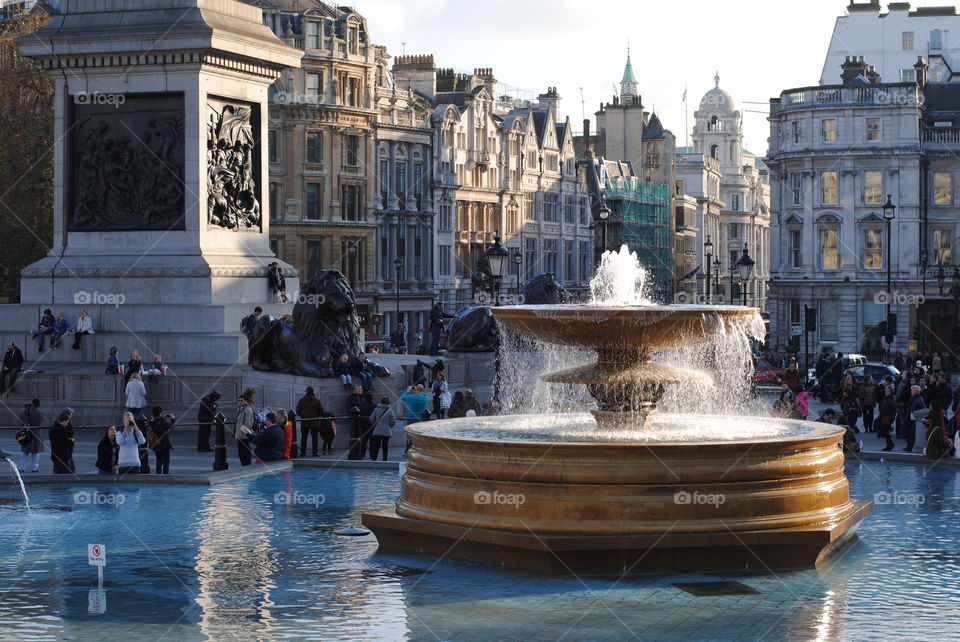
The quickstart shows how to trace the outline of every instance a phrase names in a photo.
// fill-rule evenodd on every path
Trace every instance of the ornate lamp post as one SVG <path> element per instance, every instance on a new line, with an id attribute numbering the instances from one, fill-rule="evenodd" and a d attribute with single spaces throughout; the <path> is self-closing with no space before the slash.
<path id="1" fill-rule="evenodd" d="M 492 305 L 496 306 L 499 302 L 499 289 L 506 265 L 511 256 L 508 249 L 502 246 L 500 234 L 496 233 L 493 244 L 486 250 L 485 255 L 490 271 L 492 295 Z M 494 393 L 494 397 L 499 403 L 500 395 L 501 371 L 500 348 L 499 340 L 495 353 Z"/>
<path id="2" fill-rule="evenodd" d="M 896 208 L 891 199 L 891 195 L 888 193 L 886 202 L 882 207 L 883 217 L 886 223 L 886 253 L 887 275 L 887 300 L 886 311 L 887 327 L 890 328 L 891 324 L 892 275 L 891 250 L 892 245 L 891 224 L 895 217 L 895 212 Z M 888 362 L 892 349 L 892 344 L 893 334 L 888 334 L 885 338 L 887 342 L 888 352 Z"/>
<path id="3" fill-rule="evenodd" d="M 399 257 L 394 260 L 396 278 L 395 282 L 396 298 L 396 314 L 394 340 L 394 352 L 399 353 L 402 337 L 400 329 L 401 322 L 400 301 L 400 281 L 401 269 L 403 265 L 403 261 Z"/>
<path id="4" fill-rule="evenodd" d="M 599 211 L 598 215 L 602 225 L 602 253 L 608 251 L 607 230 L 608 221 L 610 214 L 610 209 L 604 204 Z"/>
<path id="5" fill-rule="evenodd" d="M 704 246 L 706 270 L 705 301 L 707 304 L 711 303 L 711 272 L 713 253 L 713 245 L 708 234 Z"/>
<path id="6" fill-rule="evenodd" d="M 742 285 L 742 305 L 746 307 L 747 303 L 746 291 L 747 283 L 751 276 L 756 262 L 748 255 L 748 249 L 744 247 L 742 255 L 736 263 Z"/>
<path id="7" fill-rule="evenodd" d="M 499 289 L 503 276 L 506 264 L 510 256 L 510 251 L 501 244 L 501 238 L 497 232 L 494 238 L 494 244 L 489 247 L 485 253 L 485 257 L 488 263 L 492 280 L 492 288 L 493 304 L 497 304 Z"/>
<path id="8" fill-rule="evenodd" d="M 719 285 L 720 273 L 722 264 L 719 258 L 715 258 L 713 262 L 714 276 L 715 274 L 714 291 L 715 293 L 719 293 Z"/>
<path id="9" fill-rule="evenodd" d="M 517 287 L 517 303 L 520 303 L 521 289 L 521 265 L 523 261 L 522 253 L 519 247 L 515 248 L 512 256 L 513 262 L 516 267 Z"/>

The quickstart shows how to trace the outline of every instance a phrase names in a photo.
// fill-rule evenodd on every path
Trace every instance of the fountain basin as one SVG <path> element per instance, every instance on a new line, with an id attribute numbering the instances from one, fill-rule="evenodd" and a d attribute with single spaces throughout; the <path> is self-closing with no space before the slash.
<path id="1" fill-rule="evenodd" d="M 824 424 L 755 419 L 773 425 L 769 435 L 758 434 L 738 440 L 667 441 L 670 428 L 639 438 L 581 439 L 560 427 L 557 440 L 549 440 L 550 427 L 558 418 L 518 416 L 482 420 L 461 419 L 415 424 L 406 429 L 413 443 L 396 509 L 366 515 L 363 522 L 374 531 L 383 548 L 423 551 L 550 572 L 607 572 L 621 569 L 788 568 L 816 566 L 835 545 L 851 535 L 871 505 L 850 500 L 841 445 L 844 430 Z M 562 422 L 591 424 L 590 415 L 565 416 Z M 680 419 L 708 423 L 730 418 L 693 416 Z M 539 420 L 543 426 L 539 439 L 528 439 L 531 429 Z"/>

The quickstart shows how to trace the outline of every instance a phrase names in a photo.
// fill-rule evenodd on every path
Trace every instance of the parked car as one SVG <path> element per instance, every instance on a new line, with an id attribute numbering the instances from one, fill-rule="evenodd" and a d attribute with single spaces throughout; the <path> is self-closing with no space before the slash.
<path id="1" fill-rule="evenodd" d="M 900 371 L 894 366 L 877 362 L 867 362 L 859 365 L 851 366 L 844 370 L 844 376 L 848 373 L 852 373 L 855 380 L 859 382 L 863 380 L 866 375 L 870 375 L 875 383 L 880 381 L 884 376 L 891 375 L 896 381 L 900 375 Z"/>
<path id="2" fill-rule="evenodd" d="M 761 358 L 757 358 L 755 368 L 755 381 L 758 383 L 776 383 L 783 377 L 785 370 L 772 364 L 768 360 Z"/>

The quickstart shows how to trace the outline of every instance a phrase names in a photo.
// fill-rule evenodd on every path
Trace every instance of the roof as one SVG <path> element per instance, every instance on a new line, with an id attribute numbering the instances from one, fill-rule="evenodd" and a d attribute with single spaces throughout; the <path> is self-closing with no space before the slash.
<path id="1" fill-rule="evenodd" d="M 621 83 L 632 83 L 636 84 L 637 82 L 634 74 L 629 52 L 628 55 Z"/>
<path id="2" fill-rule="evenodd" d="M 543 144 L 547 119 L 547 114 L 546 110 L 532 110 L 533 122 L 539 145 L 542 146 Z"/>
<path id="3" fill-rule="evenodd" d="M 556 124 L 556 134 L 558 145 L 558 147 L 562 147 L 564 143 L 565 133 L 566 135 L 567 122 Z"/>
<path id="4" fill-rule="evenodd" d="M 443 104 L 453 104 L 459 107 L 463 107 L 465 103 L 466 92 L 438 92 L 434 97 L 434 99 L 438 105 Z"/>
<path id="5" fill-rule="evenodd" d="M 960 83 L 946 82 L 942 83 L 928 83 L 924 89 L 924 106 L 927 113 L 940 112 L 960 112 Z"/>
<path id="6" fill-rule="evenodd" d="M 654 112 L 650 117 L 649 121 L 644 129 L 641 139 L 648 140 L 662 139 L 664 136 L 664 130 L 660 119 Z"/>
<path id="7" fill-rule="evenodd" d="M 314 9 L 319 9 L 328 16 L 334 18 L 339 17 L 341 13 L 332 7 L 319 0 L 241 0 L 241 2 L 267 9 L 272 9 L 276 11 L 292 13 L 302 13 Z"/>
<path id="8" fill-rule="evenodd" d="M 715 87 L 706 92 L 700 102 L 699 110 L 705 112 L 718 110 L 730 114 L 736 113 L 736 103 L 730 94 L 719 87 L 719 73 L 714 76 Z"/>

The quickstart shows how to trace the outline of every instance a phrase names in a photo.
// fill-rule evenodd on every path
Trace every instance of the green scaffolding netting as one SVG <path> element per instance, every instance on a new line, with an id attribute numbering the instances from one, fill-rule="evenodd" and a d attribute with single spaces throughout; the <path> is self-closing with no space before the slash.
<path id="1" fill-rule="evenodd" d="M 673 248 L 670 221 L 670 194 L 668 185 L 641 181 L 633 177 L 615 177 L 605 179 L 605 197 L 611 210 L 611 235 L 617 244 L 626 244 L 630 250 L 636 252 L 641 263 L 647 270 L 652 283 L 651 295 L 662 303 L 672 300 Z"/>

